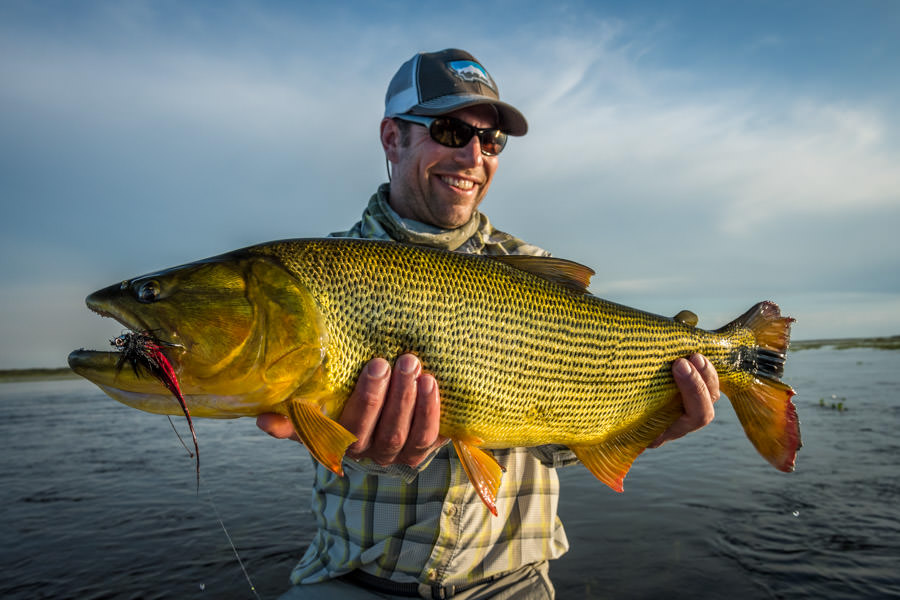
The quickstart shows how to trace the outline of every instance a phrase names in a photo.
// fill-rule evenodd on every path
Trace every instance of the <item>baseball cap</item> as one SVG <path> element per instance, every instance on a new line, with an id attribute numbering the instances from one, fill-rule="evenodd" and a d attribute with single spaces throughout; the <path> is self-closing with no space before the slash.
<path id="1" fill-rule="evenodd" d="M 436 52 L 417 54 L 401 65 L 389 84 L 385 99 L 385 118 L 405 114 L 431 116 L 442 115 L 465 107 L 487 103 L 496 107 L 500 118 L 499 129 L 513 136 L 521 136 L 527 133 L 527 120 L 516 108 L 499 100 L 498 87 L 486 69 L 469 53 L 458 49 L 447 49 Z"/>

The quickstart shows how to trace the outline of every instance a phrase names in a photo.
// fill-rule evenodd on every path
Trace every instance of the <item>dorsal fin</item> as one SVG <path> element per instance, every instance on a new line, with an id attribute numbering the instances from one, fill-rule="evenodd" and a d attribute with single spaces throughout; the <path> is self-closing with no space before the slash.
<path id="1" fill-rule="evenodd" d="M 561 258 L 524 255 L 495 255 L 489 257 L 498 260 L 515 268 L 532 274 L 563 286 L 575 292 L 584 294 L 588 293 L 588 287 L 590 283 L 590 279 L 595 273 L 592 269 L 579 263 Z"/>
<path id="2" fill-rule="evenodd" d="M 676 321 L 688 325 L 692 327 L 696 327 L 699 320 L 696 314 L 689 310 L 682 310 L 672 318 Z"/>

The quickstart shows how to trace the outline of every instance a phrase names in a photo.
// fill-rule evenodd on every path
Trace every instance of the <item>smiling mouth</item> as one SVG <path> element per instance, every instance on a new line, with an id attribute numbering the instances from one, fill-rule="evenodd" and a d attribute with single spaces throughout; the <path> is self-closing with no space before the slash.
<path id="1" fill-rule="evenodd" d="M 470 191 L 477 185 L 474 181 L 457 177 L 443 175 L 439 178 L 446 184 L 464 191 Z"/>

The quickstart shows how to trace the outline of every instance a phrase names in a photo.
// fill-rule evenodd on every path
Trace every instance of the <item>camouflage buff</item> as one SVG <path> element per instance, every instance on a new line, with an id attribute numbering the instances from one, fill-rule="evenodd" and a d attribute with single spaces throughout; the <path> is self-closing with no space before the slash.
<path id="1" fill-rule="evenodd" d="M 381 184 L 376 193 L 372 195 L 360 221 L 347 231 L 331 233 L 331 237 L 345 237 L 390 240 L 473 254 L 498 255 L 520 254 L 540 256 L 550 256 L 549 252 L 504 232 L 495 229 L 490 223 L 488 217 L 476 210 L 468 223 L 456 229 L 446 230 L 401 217 L 388 205 L 389 183 Z"/>

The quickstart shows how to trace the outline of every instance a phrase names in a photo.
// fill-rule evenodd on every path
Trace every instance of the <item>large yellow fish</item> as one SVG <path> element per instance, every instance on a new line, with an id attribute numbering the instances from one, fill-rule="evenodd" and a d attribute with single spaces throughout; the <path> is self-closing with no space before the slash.
<path id="1" fill-rule="evenodd" d="M 609 302 L 586 293 L 591 269 L 563 259 L 524 256 L 482 257 L 386 242 L 343 239 L 307 239 L 269 243 L 121 282 L 88 296 L 88 307 L 155 341 L 175 371 L 187 407 L 194 416 L 224 418 L 279 412 L 289 416 L 299 436 L 316 460 L 340 475 L 342 456 L 355 437 L 335 422 L 365 363 L 376 356 L 392 360 L 406 352 L 414 353 L 439 382 L 441 393 L 441 434 L 451 439 L 469 477 L 491 511 L 502 473 L 488 449 L 556 444 L 567 445 L 596 477 L 617 491 L 633 460 L 682 413 L 682 408 L 670 369 L 673 361 L 699 351 L 709 359 L 751 442 L 779 470 L 792 471 L 801 436 L 791 388 L 780 382 L 792 319 L 781 316 L 776 304 L 764 301 L 716 332 L 699 329 L 689 312 L 669 319 Z M 183 410 L 158 381 L 121 368 L 120 354 L 79 350 L 69 356 L 70 367 L 122 403 L 153 413 L 178 414 Z"/>

